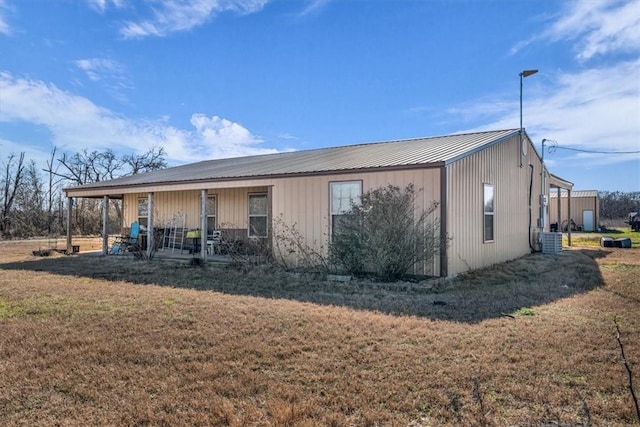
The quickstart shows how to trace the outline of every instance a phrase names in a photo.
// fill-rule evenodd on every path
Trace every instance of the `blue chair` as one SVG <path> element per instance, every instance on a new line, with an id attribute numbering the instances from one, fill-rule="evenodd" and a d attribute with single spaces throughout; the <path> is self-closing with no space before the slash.
<path id="1" fill-rule="evenodd" d="M 130 232 L 128 236 L 121 236 L 117 237 L 109 253 L 115 255 L 124 253 L 129 252 L 134 252 L 139 250 L 138 246 L 140 231 L 140 227 L 138 222 L 133 222 L 131 225 Z"/>

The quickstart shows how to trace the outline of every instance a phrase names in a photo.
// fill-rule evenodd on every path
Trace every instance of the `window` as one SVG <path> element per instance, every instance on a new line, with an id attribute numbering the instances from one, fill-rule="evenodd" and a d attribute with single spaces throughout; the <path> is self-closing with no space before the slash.
<path id="1" fill-rule="evenodd" d="M 359 203 L 362 192 L 362 181 L 349 181 L 347 182 L 330 182 L 330 218 L 331 235 L 333 236 L 339 229 L 340 225 L 340 221 L 351 208 L 354 203 Z"/>
<path id="2" fill-rule="evenodd" d="M 266 194 L 249 194 L 249 237 L 267 237 L 268 227 L 267 223 L 268 211 L 268 200 Z"/>
<path id="3" fill-rule="evenodd" d="M 206 217 L 207 231 L 207 235 L 211 235 L 216 229 L 217 200 L 215 195 L 208 195 L 206 203 Z"/>
<path id="4" fill-rule="evenodd" d="M 490 184 L 484 184 L 484 216 L 483 214 L 484 221 L 484 241 L 487 242 L 494 241 L 494 186 Z"/>
<path id="5" fill-rule="evenodd" d="M 148 198 L 139 198 L 138 201 L 138 222 L 140 226 L 144 226 L 145 229 L 148 225 L 148 217 L 149 213 L 148 204 Z"/>

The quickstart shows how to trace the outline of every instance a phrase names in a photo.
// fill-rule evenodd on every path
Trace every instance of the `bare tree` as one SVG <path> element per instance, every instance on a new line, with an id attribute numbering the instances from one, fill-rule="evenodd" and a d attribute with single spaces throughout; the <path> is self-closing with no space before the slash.
<path id="1" fill-rule="evenodd" d="M 602 219 L 613 220 L 626 218 L 630 212 L 638 212 L 640 209 L 640 192 L 599 192 L 600 204 L 600 214 Z"/>
<path id="2" fill-rule="evenodd" d="M 58 166 L 62 166 L 62 171 L 52 165 L 56 150 L 53 151 L 51 164 L 48 161 L 46 172 L 59 177 L 74 185 L 81 185 L 113 179 L 122 176 L 134 175 L 168 167 L 167 166 L 165 148 L 152 147 L 149 151 L 141 154 L 132 153 L 118 158 L 110 148 L 102 152 L 85 150 L 69 155 L 65 153 L 57 159 Z"/>
<path id="3" fill-rule="evenodd" d="M 164 148 L 153 147 L 145 153 L 137 155 L 138 154 L 124 155 L 121 161 L 130 168 L 127 175 L 134 175 L 160 169 L 163 169 L 167 167 L 167 163 L 165 158 L 166 154 Z"/>
<path id="4" fill-rule="evenodd" d="M 46 208 L 47 210 L 47 234 L 51 234 L 55 231 L 62 231 L 62 215 L 60 215 L 61 196 L 60 185 L 63 178 L 58 175 L 60 164 L 55 162 L 57 147 L 53 147 L 50 157 L 46 163 L 47 168 L 43 170 L 47 173 L 47 196 L 46 194 L 47 204 Z"/>
<path id="5" fill-rule="evenodd" d="M 109 180 L 123 176 L 133 175 L 167 167 L 167 163 L 165 157 L 166 153 L 163 148 L 152 147 L 149 151 L 141 154 L 132 154 L 119 157 L 110 149 L 103 151 L 91 151 L 85 150 L 71 154 L 64 153 L 57 158 L 57 163 L 54 167 L 55 148 L 45 171 L 49 174 L 51 183 L 54 177 L 71 185 L 81 185 Z M 74 226 L 77 232 L 84 234 L 92 234 L 100 231 L 101 212 L 101 201 L 82 199 L 75 205 L 74 211 L 75 215 Z M 117 202 L 113 204 L 116 214 L 115 224 L 121 223 L 122 214 L 121 205 Z"/>
<path id="6" fill-rule="evenodd" d="M 47 212 L 45 208 L 46 200 L 46 191 L 42 179 L 35 162 L 32 160 L 24 170 L 20 185 L 16 194 L 12 215 L 12 219 L 15 224 L 15 237 L 29 237 L 41 235 L 43 231 L 47 229 Z"/>
<path id="7" fill-rule="evenodd" d="M 102 151 L 90 151 L 86 149 L 75 153 L 61 153 L 54 147 L 43 171 L 39 171 L 34 161 L 25 164 L 25 153 L 8 155 L 5 162 L 0 162 L 0 237 L 48 235 L 64 232 L 65 226 L 65 213 L 62 187 L 83 185 L 146 172 L 167 167 L 166 153 L 163 148 L 154 147 L 144 153 L 119 156 L 109 149 Z M 91 234 L 101 233 L 102 228 L 101 201 L 83 198 L 74 205 L 72 225 L 74 233 Z M 115 227 L 122 222 L 122 207 L 118 200 L 114 200 L 111 205 L 113 209 L 109 223 Z"/>
<path id="8" fill-rule="evenodd" d="M 82 185 L 112 179 L 123 173 L 117 173 L 122 170 L 124 162 L 115 155 L 112 150 L 108 149 L 103 152 L 94 151 L 90 152 L 85 149 L 80 152 L 75 153 L 71 156 L 64 153 L 58 158 L 59 166 L 63 166 L 63 171 L 60 172 L 58 168 L 54 171 L 51 165 L 46 171 L 64 179 L 76 185 Z"/>
<path id="9" fill-rule="evenodd" d="M 12 210 L 16 195 L 20 187 L 23 173 L 25 168 L 24 163 L 25 152 L 22 152 L 17 160 L 15 154 L 10 154 L 7 159 L 4 169 L 4 173 L 2 179 L 2 210 L 0 213 L 0 235 L 5 236 L 10 235 L 11 230 Z"/>

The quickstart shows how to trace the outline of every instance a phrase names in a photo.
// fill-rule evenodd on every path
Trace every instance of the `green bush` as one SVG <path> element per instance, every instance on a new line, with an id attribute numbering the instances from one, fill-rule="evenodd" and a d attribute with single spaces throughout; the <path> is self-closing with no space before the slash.
<path id="1" fill-rule="evenodd" d="M 433 216 L 438 207 L 438 203 L 434 201 L 428 210 L 416 210 L 415 205 L 417 194 L 412 183 L 404 189 L 391 185 L 370 190 L 361 196 L 360 203 L 352 205 L 351 209 L 340 218 L 340 222 L 334 225 L 332 241 L 329 247 L 330 262 L 345 272 L 356 275 L 372 273 L 380 279 L 386 281 L 398 280 L 411 271 L 416 264 L 431 262 L 447 239 L 441 239 L 439 223 Z"/>

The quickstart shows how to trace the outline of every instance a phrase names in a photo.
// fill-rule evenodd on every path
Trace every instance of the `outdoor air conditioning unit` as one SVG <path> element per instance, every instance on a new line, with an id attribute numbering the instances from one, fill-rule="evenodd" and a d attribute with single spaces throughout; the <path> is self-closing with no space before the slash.
<path id="1" fill-rule="evenodd" d="M 562 252 L 562 233 L 556 232 L 541 232 L 539 235 L 542 248 L 542 253 L 549 254 L 553 254 Z"/>

